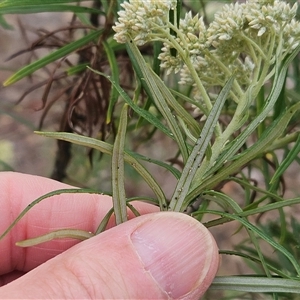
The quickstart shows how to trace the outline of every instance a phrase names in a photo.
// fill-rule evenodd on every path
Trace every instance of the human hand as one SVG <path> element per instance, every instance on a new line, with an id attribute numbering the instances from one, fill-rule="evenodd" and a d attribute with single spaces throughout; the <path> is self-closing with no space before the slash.
<path id="1" fill-rule="evenodd" d="M 212 282 L 218 267 L 219 259 L 216 243 L 207 229 L 193 218 L 183 214 L 171 212 L 158 212 L 156 207 L 137 201 L 133 205 L 144 215 L 131 220 L 80 243 L 74 240 L 66 239 L 53 240 L 30 248 L 22 248 L 15 246 L 15 242 L 40 235 L 60 228 L 74 228 L 94 232 L 102 218 L 112 206 L 111 198 L 103 195 L 81 194 L 61 194 L 45 200 L 32 208 L 0 243 L 0 299 L 51 299 L 199 299 Z M 6 229 L 23 209 L 36 198 L 51 191 L 71 187 L 64 184 L 45 178 L 17 173 L 4 172 L 0 174 L 0 234 Z M 109 227 L 114 225 L 111 219 Z"/>

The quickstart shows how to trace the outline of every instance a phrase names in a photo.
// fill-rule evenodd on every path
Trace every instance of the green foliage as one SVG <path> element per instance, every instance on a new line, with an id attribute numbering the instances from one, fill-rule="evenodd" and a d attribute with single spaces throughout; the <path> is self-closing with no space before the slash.
<path id="1" fill-rule="evenodd" d="M 38 83 L 32 88 L 44 86 L 43 103 L 46 115 L 52 104 L 47 102 L 54 81 L 63 86 L 61 95 L 67 96 L 66 108 L 61 117 L 63 126 L 56 132 L 36 132 L 40 135 L 56 139 L 59 145 L 79 145 L 89 149 L 87 158 L 90 162 L 102 155 L 109 161 L 106 165 L 111 167 L 111 190 L 105 193 L 113 195 L 113 207 L 103 220 L 99 220 L 99 226 L 94 235 L 103 231 L 110 217 L 114 214 L 117 225 L 127 220 L 127 209 L 137 212 L 130 202 L 137 199 L 143 199 L 165 210 L 185 212 L 221 234 L 227 224 L 236 224 L 232 234 L 245 230 L 243 241 L 229 249 L 221 249 L 219 253 L 243 258 L 244 264 L 253 270 L 253 276 L 226 276 L 216 278 L 210 290 L 223 290 L 223 297 L 234 298 L 229 290 L 248 293 L 265 293 L 274 299 L 297 296 L 299 289 L 299 222 L 285 209 L 300 203 L 298 195 L 294 198 L 285 195 L 284 179 L 290 166 L 295 165 L 299 170 L 299 117 L 300 105 L 299 22 L 293 18 L 297 9 L 281 1 L 268 1 L 270 6 L 266 10 L 264 1 L 253 1 L 250 8 L 248 3 L 224 7 L 218 16 L 227 14 L 227 18 L 214 18 L 215 8 L 227 1 L 200 1 L 164 1 L 157 4 L 161 10 L 154 13 L 146 6 L 144 23 L 131 22 L 135 17 L 135 6 L 145 7 L 149 1 L 136 1 L 124 6 L 122 0 L 94 1 L 93 6 L 84 1 L 6 0 L 0 2 L 0 25 L 7 29 L 11 28 L 4 19 L 5 15 L 46 12 L 72 12 L 80 25 L 71 25 L 69 31 L 78 35 L 71 34 L 46 55 L 29 63 L 11 75 L 2 85 L 7 86 L 33 75 L 50 66 L 54 67 L 48 81 Z M 56 191 L 34 200 L 2 235 L 0 239 L 36 204 L 56 194 L 84 192 L 99 193 L 107 188 L 98 185 L 97 191 L 82 189 Z M 74 237 L 82 239 L 90 236 L 82 232 L 72 232 L 63 230 L 20 243 L 27 246 L 52 238 Z M 171 144 L 177 154 L 166 159 L 157 151 L 144 154 L 141 149 L 150 145 L 165 147 Z M 128 196 L 129 171 L 150 190 L 148 194 L 135 188 L 135 195 Z M 175 180 L 170 198 L 153 170 L 153 166 L 164 173 L 166 178 Z M 59 157 L 68 153 L 68 149 L 62 153 L 58 152 L 56 167 L 61 167 L 62 180 L 67 178 L 74 159 L 69 155 L 65 165 L 61 166 Z M 287 20 L 279 19 L 272 23 L 273 16 L 261 23 L 262 13 L 275 12 L 278 7 L 287 12 Z M 223 188 L 225 184 L 238 185 L 243 193 L 237 198 Z M 255 171 L 264 179 L 258 184 L 252 178 Z M 269 215 L 279 217 L 270 221 L 259 219 Z M 44 42 L 56 35 L 55 31 L 43 37 Z M 101 177 L 95 170 L 99 165 L 94 163 L 94 170 L 87 171 Z M 76 54 L 77 62 L 71 64 L 70 56 Z M 266 244 L 272 251 L 272 255 L 263 250 Z M 124 9 L 123 18 L 118 18 L 118 12 Z M 81 110 L 82 116 L 75 115 L 75 110 Z M 203 13 L 203 20 L 194 12 Z M 243 13 L 235 15 L 240 8 Z M 84 187 L 88 182 L 80 182 Z M 227 25 L 222 27 L 221 21 Z"/>

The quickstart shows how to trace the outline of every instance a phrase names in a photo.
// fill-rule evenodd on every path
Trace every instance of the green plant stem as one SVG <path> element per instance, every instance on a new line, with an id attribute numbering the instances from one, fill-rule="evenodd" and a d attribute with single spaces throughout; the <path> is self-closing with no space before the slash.
<path id="1" fill-rule="evenodd" d="M 229 77 L 232 75 L 232 71 L 231 71 L 217 58 L 209 51 L 205 51 L 205 55 L 206 55 L 215 62 L 218 66 L 224 73 L 225 74 Z M 234 88 L 237 92 L 237 96 L 235 97 L 242 97 L 244 93 L 242 89 L 236 80 L 235 80 L 233 84 L 233 90 Z"/>
<path id="2" fill-rule="evenodd" d="M 268 57 L 266 56 L 264 52 L 259 45 L 258 45 L 251 39 L 245 35 L 243 31 L 240 32 L 240 33 L 244 40 L 247 44 L 252 54 L 253 55 L 254 55 L 253 59 L 255 63 L 255 58 L 257 57 L 254 53 L 256 52 L 251 50 L 254 49 L 255 49 L 264 60 L 268 61 Z"/>
<path id="3" fill-rule="evenodd" d="M 262 86 L 265 84 L 267 75 L 269 71 L 270 65 L 271 67 L 272 62 L 271 62 L 274 50 L 275 40 L 275 36 L 273 36 L 271 41 L 268 45 L 269 49 L 268 50 L 267 56 L 265 60 L 261 62 L 259 66 L 257 66 L 257 78 L 253 77 L 254 82 L 256 82 L 255 88 L 253 92 L 254 97 L 256 97 L 258 94 Z M 263 65 L 262 70 L 261 67 L 262 63 Z M 280 66 L 280 62 L 282 61 L 278 61 Z"/>

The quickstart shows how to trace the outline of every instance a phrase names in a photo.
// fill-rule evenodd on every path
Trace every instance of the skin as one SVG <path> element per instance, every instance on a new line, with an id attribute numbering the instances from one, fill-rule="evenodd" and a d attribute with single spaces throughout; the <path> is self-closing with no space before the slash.
<path id="1" fill-rule="evenodd" d="M 199 299 L 211 283 L 217 271 L 219 260 L 218 251 L 215 241 L 207 229 L 197 221 L 184 214 L 171 212 L 159 212 L 157 207 L 136 201 L 134 205 L 143 215 L 135 219 L 129 212 L 131 220 L 116 227 L 112 218 L 109 223 L 109 229 L 98 235 L 81 242 L 73 239 L 57 239 L 27 248 L 16 247 L 15 242 L 41 235 L 57 229 L 70 228 L 94 232 L 112 204 L 111 198 L 103 195 L 81 194 L 62 194 L 42 201 L 25 215 L 15 227 L 0 242 L 0 257 L 5 259 L 0 259 L 0 299 L 112 299 Z M 42 177 L 9 172 L 1 172 L 0 177 L 0 235 L 25 207 L 35 199 L 48 192 L 70 186 Z"/>

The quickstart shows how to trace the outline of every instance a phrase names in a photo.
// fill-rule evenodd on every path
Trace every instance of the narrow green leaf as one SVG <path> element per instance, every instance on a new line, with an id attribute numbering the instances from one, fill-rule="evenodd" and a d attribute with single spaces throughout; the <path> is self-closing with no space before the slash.
<path id="1" fill-rule="evenodd" d="M 235 77 L 231 77 L 227 82 L 217 98 L 213 107 L 211 110 L 203 128 L 200 136 L 198 140 L 197 140 L 191 153 L 182 172 L 182 174 L 178 182 L 173 195 L 169 206 L 169 210 L 176 211 L 182 211 L 186 208 L 183 204 L 190 187 L 190 185 L 203 158 L 212 136 L 220 114 L 231 88 Z"/>
<path id="2" fill-rule="evenodd" d="M 95 235 L 96 235 L 104 231 L 105 231 L 106 228 L 110 218 L 112 215 L 114 211 L 114 210 L 112 207 L 101 221 L 96 231 L 95 230 Z M 135 216 L 139 216 L 141 214 L 129 203 L 132 201 L 136 201 L 136 200 L 140 201 L 147 200 L 150 198 L 148 197 L 142 197 L 138 198 L 128 198 L 126 202 L 129 209 L 133 212 Z M 151 200 L 148 201 L 154 204 L 156 199 L 152 199 L 151 197 Z"/>
<path id="3" fill-rule="evenodd" d="M 69 238 L 81 240 L 85 240 L 90 238 L 94 236 L 94 234 L 90 232 L 83 230 L 76 229 L 70 228 L 64 228 L 66 229 L 61 229 L 49 232 L 49 233 L 32 238 L 16 242 L 16 246 L 23 247 L 29 247 L 43 243 L 55 239 Z"/>
<path id="4" fill-rule="evenodd" d="M 199 185 L 195 187 L 192 191 L 190 191 L 186 199 L 187 203 L 199 195 L 204 190 L 213 188 L 216 184 L 227 178 L 230 175 L 240 170 L 242 166 L 243 166 L 256 157 L 264 153 L 273 142 L 282 135 L 290 120 L 296 111 L 300 109 L 300 103 L 297 103 L 288 109 L 268 127 L 261 137 L 257 142 L 242 153 L 236 156 L 234 161 L 230 165 L 223 168 L 216 174 L 213 176 L 208 178 Z"/>
<path id="5" fill-rule="evenodd" d="M 86 70 L 87 66 L 89 66 L 89 63 L 81 63 L 83 64 L 79 64 L 71 67 L 67 69 L 67 72 L 68 76 L 69 76 L 82 72 Z"/>
<path id="6" fill-rule="evenodd" d="M 203 112 L 204 110 L 205 112 L 205 107 L 202 105 L 200 101 L 197 101 L 184 94 L 173 89 L 170 89 L 171 93 L 175 96 L 176 96 L 181 99 L 188 103 L 192 104 L 193 105 L 199 109 L 199 110 Z"/>
<path id="7" fill-rule="evenodd" d="M 216 290 L 230 290 L 247 292 L 254 293 L 289 293 L 300 294 L 300 284 L 299 280 L 286 279 L 280 278 L 272 278 L 245 276 L 226 276 L 222 277 L 216 277 L 209 289 Z"/>
<path id="8" fill-rule="evenodd" d="M 175 112 L 178 116 L 178 117 L 182 119 L 194 136 L 199 136 L 201 130 L 199 124 L 185 108 L 181 105 L 178 102 L 172 94 L 170 90 L 166 87 L 164 83 L 158 75 L 153 72 L 155 71 L 150 70 L 153 74 L 152 73 L 152 77 L 163 96 L 167 103 Z"/>
<path id="9" fill-rule="evenodd" d="M 164 168 L 170 172 L 172 174 L 173 174 L 176 179 L 179 179 L 181 172 L 177 169 L 169 164 L 165 163 L 162 161 L 151 158 L 132 151 L 126 150 L 126 152 L 136 159 L 142 160 L 146 162 L 155 164 Z"/>
<path id="10" fill-rule="evenodd" d="M 299 134 L 294 146 L 289 152 L 286 158 L 285 158 L 277 169 L 272 178 L 270 182 L 270 184 L 274 183 L 286 170 L 299 154 L 300 152 L 300 134 Z"/>
<path id="11" fill-rule="evenodd" d="M 13 30 L 14 28 L 13 26 L 6 22 L 6 21 L 2 15 L 0 15 L 0 26 L 5 29 L 8 30 Z"/>
<path id="12" fill-rule="evenodd" d="M 290 207 L 294 205 L 300 204 L 300 198 L 296 198 L 292 199 L 286 199 L 283 201 L 281 201 L 260 206 L 256 208 L 244 210 L 244 211 L 238 214 L 241 217 L 245 217 L 263 213 L 268 212 L 273 210 L 277 210 L 284 207 Z M 204 224 L 207 228 L 219 225 L 230 221 L 230 219 L 226 218 L 219 218 L 221 219 L 214 220 L 207 222 Z M 193 216 L 196 216 L 200 214 L 203 214 L 203 211 L 199 212 L 198 211 L 193 213 Z"/>
<path id="13" fill-rule="evenodd" d="M 247 260 L 255 262 L 257 264 L 262 264 L 257 256 L 250 255 L 242 252 L 230 250 L 219 250 L 219 254 L 224 255 L 232 255 L 240 257 Z M 267 263 L 268 269 L 275 274 L 279 275 L 280 277 L 290 279 L 294 279 L 294 277 L 284 273 L 279 269 L 275 267 L 269 263 Z M 216 278 L 218 278 L 217 276 Z"/>
<path id="14" fill-rule="evenodd" d="M 153 62 L 152 67 L 154 72 L 158 75 L 160 74 L 160 65 L 161 61 L 158 58 L 159 54 L 161 53 L 162 43 L 163 42 L 158 41 L 154 41 L 153 44 Z"/>
<path id="15" fill-rule="evenodd" d="M 164 118 L 168 125 L 172 133 L 173 137 L 177 143 L 184 162 L 186 162 L 188 155 L 188 150 L 182 134 L 177 122 L 161 92 L 156 83 L 155 79 L 157 75 L 153 71 L 150 67 L 145 61 L 138 48 L 134 43 L 127 43 L 127 50 L 138 77 L 142 80 L 143 86 L 146 91 L 148 96 L 152 98 L 156 106 Z M 165 90 L 168 88 L 164 85 Z"/>
<path id="16" fill-rule="evenodd" d="M 243 145 L 247 139 L 261 123 L 266 118 L 273 108 L 282 90 L 283 85 L 285 82 L 287 69 L 292 61 L 299 52 L 300 50 L 300 45 L 283 61 L 277 61 L 276 64 L 277 64 L 275 77 L 273 83 L 271 91 L 267 98 L 264 106 L 261 113 L 245 128 L 239 136 L 235 138 L 223 153 L 219 158 L 214 167 L 210 169 L 210 174 L 214 174 L 220 167 L 224 162 L 230 160 L 238 151 Z"/>
<path id="17" fill-rule="evenodd" d="M 112 156 L 112 186 L 113 204 L 116 222 L 117 225 L 127 221 L 127 214 L 126 197 L 125 188 L 124 165 L 124 153 L 125 139 L 127 128 L 127 119 L 128 107 L 126 103 L 121 112 L 119 125 L 117 133 L 113 147 Z"/>
<path id="18" fill-rule="evenodd" d="M 209 195 L 213 196 L 208 199 L 211 200 L 212 200 L 218 203 L 218 202 L 223 201 L 226 207 L 226 211 L 227 211 L 229 207 L 234 211 L 232 212 L 239 214 L 243 212 L 242 208 L 239 206 L 237 202 L 227 195 L 220 192 L 214 191 L 215 190 L 211 190 L 204 193 L 206 194 L 202 196 L 206 199 L 208 195 L 209 197 Z"/>
<path id="19" fill-rule="evenodd" d="M 281 208 L 288 207 L 295 205 L 300 204 L 300 198 L 294 198 L 290 199 L 284 199 L 284 201 L 281 201 L 273 203 L 266 204 L 262 206 L 259 206 L 259 207 L 247 210 L 246 210 L 238 215 L 242 216 L 248 216 L 252 215 L 259 214 L 273 210 L 277 210 Z"/>
<path id="20" fill-rule="evenodd" d="M 114 211 L 114 210 L 113 206 L 107 213 L 101 221 L 97 228 L 96 232 L 95 230 L 95 235 L 96 235 L 104 231 L 105 231 L 105 230 L 110 219 Z"/>
<path id="21" fill-rule="evenodd" d="M 278 243 L 276 242 L 264 232 L 262 231 L 257 227 L 253 225 L 244 218 L 243 218 L 239 216 L 223 212 L 211 210 L 207 210 L 206 213 L 209 213 L 219 215 L 223 217 L 231 219 L 236 220 L 246 227 L 248 229 L 254 233 L 284 255 L 291 263 L 294 267 L 296 272 L 297 272 L 298 276 L 300 276 L 300 266 L 296 259 L 288 250 Z"/>
<path id="22" fill-rule="evenodd" d="M 74 3 L 88 1 L 90 0 L 3 0 L 1 1 L 0 2 L 0 9 L 3 7 L 17 6 L 24 5 L 52 5 L 70 3 Z"/>
<path id="23" fill-rule="evenodd" d="M 112 74 L 111 76 L 113 81 L 118 85 L 119 85 L 119 69 L 117 61 L 114 52 L 110 46 L 106 41 L 103 41 L 103 46 L 107 56 Z M 119 96 L 119 92 L 118 91 L 114 85 L 112 85 L 111 94 L 110 92 L 109 106 L 107 111 L 106 122 L 109 123 L 111 122 L 112 114 L 114 106 L 117 101 Z"/>
<path id="24" fill-rule="evenodd" d="M 76 41 L 70 43 L 65 46 L 38 60 L 22 68 L 15 73 L 4 82 L 2 85 L 7 86 L 16 82 L 29 75 L 52 62 L 57 60 L 69 54 L 86 45 L 97 38 L 103 33 L 103 29 L 99 30 L 93 31 L 80 39 Z"/>
<path id="25" fill-rule="evenodd" d="M 5 14 L 30 14 L 48 12 L 64 12 L 85 13 L 92 13 L 103 14 L 103 12 L 99 10 L 87 7 L 72 5 L 62 5 L 58 4 L 54 5 L 31 5 L 5 6 L 1 6 L 1 3 L 0 6 L 0 14 L 4 15 Z"/>
<path id="26" fill-rule="evenodd" d="M 102 152 L 106 154 L 112 155 L 113 146 L 105 142 L 92 138 L 70 133 L 62 132 L 56 133 L 58 132 L 35 132 L 40 135 L 70 142 L 76 144 L 92 148 Z M 140 174 L 141 176 L 153 191 L 157 198 L 159 202 L 161 210 L 166 210 L 167 206 L 165 195 L 160 186 L 151 175 L 144 166 L 127 151 L 124 151 L 124 160 Z"/>
<path id="27" fill-rule="evenodd" d="M 118 91 L 120 95 L 124 100 L 135 112 L 141 116 L 151 124 L 158 128 L 160 130 L 168 136 L 174 138 L 172 134 L 169 129 L 160 122 L 160 120 L 147 111 L 136 105 L 123 89 L 113 80 L 112 81 L 111 77 L 103 73 L 88 67 L 90 69 L 94 72 L 107 78 L 114 86 Z"/>
<path id="28" fill-rule="evenodd" d="M 89 189 L 79 189 L 73 188 L 75 189 L 62 189 L 50 192 L 38 198 L 29 204 L 18 216 L 4 232 L 0 236 L 0 240 L 5 237 L 10 230 L 19 222 L 21 218 L 23 218 L 26 213 L 36 205 L 42 201 L 46 199 L 57 195 L 69 193 L 68 194 L 86 193 L 84 194 L 103 194 L 98 191 L 93 190 Z"/>

